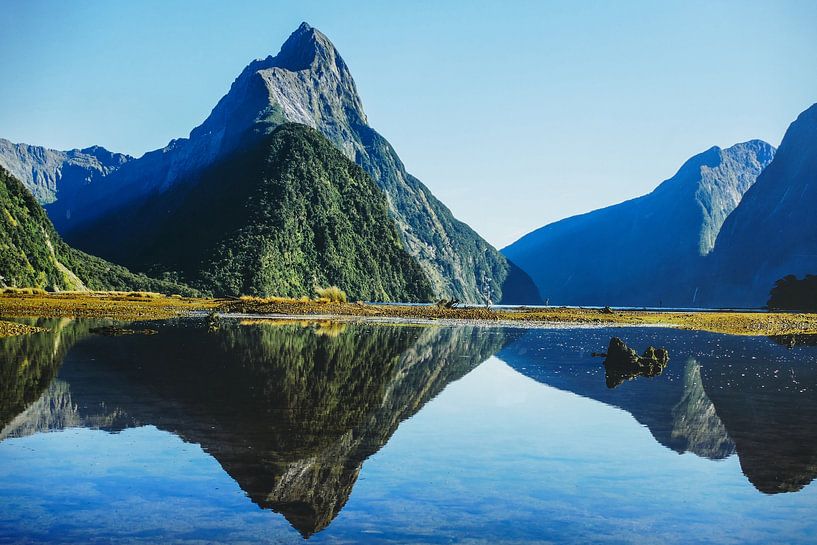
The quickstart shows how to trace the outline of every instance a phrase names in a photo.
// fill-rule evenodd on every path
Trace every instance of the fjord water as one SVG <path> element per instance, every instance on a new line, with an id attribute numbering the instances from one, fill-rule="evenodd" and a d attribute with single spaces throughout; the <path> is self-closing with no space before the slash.
<path id="1" fill-rule="evenodd" d="M 71 320 L 36 320 L 50 332 L 0 340 L 0 543 L 206 543 L 309 542 L 326 543 L 589 543 L 809 543 L 817 533 L 817 491 L 811 481 L 817 474 L 817 353 L 813 339 L 740 337 L 657 328 L 519 329 L 454 326 L 409 326 L 224 320 L 214 332 L 202 321 L 184 320 L 145 323 L 158 333 L 106 336 L 90 331 L 100 323 Z M 614 334 L 641 351 L 648 345 L 667 347 L 671 363 L 661 376 L 615 383 L 592 352 L 602 352 Z"/>

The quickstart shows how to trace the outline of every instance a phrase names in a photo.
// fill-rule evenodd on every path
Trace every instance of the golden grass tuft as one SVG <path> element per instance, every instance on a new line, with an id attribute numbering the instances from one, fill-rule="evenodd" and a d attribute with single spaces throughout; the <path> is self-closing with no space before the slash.
<path id="1" fill-rule="evenodd" d="M 13 295 L 42 295 L 47 294 L 45 290 L 41 288 L 31 287 L 17 288 L 19 287 L 7 287 L 2 289 L 2 294 Z"/>
<path id="2" fill-rule="evenodd" d="M 336 286 L 330 286 L 325 288 L 317 288 L 316 291 L 317 297 L 316 301 L 321 302 L 346 303 L 348 300 L 347 294 L 343 290 Z"/>
<path id="3" fill-rule="evenodd" d="M 164 297 L 162 294 L 155 292 L 133 291 L 135 292 L 128 292 L 124 295 L 129 298 L 140 299 L 155 299 L 159 298 Z"/>

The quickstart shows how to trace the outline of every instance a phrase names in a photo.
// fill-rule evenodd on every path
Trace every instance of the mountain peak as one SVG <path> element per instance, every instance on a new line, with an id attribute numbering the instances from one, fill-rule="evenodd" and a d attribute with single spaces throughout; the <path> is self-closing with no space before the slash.
<path id="1" fill-rule="evenodd" d="M 322 33 L 307 23 L 303 21 L 283 44 L 279 53 L 275 58 L 275 65 L 279 67 L 294 71 L 304 70 L 313 65 L 316 60 L 334 62 L 339 56 L 332 42 Z"/>

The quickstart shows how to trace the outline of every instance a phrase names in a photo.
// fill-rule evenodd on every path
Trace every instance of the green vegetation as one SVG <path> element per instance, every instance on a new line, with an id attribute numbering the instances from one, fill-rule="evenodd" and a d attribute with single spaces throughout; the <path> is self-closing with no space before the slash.
<path id="1" fill-rule="evenodd" d="M 311 296 L 319 286 L 336 286 L 354 299 L 384 301 L 424 301 L 431 298 L 431 284 L 415 260 L 405 251 L 382 192 L 359 166 L 349 160 L 318 132 L 303 125 L 284 124 L 262 139 L 258 145 L 239 151 L 190 181 L 131 211 L 126 221 L 118 213 L 111 223 L 140 233 L 129 267 L 179 278 L 203 291 L 218 295 L 286 296 L 291 297 Z"/>
<path id="2" fill-rule="evenodd" d="M 791 310 L 811 312 L 817 312 L 817 275 L 806 275 L 802 280 L 793 275 L 788 275 L 777 281 L 771 291 L 767 305 L 770 310 Z"/>
<path id="3" fill-rule="evenodd" d="M 125 290 L 156 291 L 194 295 L 196 290 L 170 282 L 156 280 L 141 274 L 134 274 L 122 267 L 79 251 L 71 247 L 60 238 L 43 209 L 21 182 L 0 168 L 0 268 L 0 286 L 7 288 L 29 288 L 22 293 L 34 294 L 39 290 L 57 291 L 72 290 Z"/>

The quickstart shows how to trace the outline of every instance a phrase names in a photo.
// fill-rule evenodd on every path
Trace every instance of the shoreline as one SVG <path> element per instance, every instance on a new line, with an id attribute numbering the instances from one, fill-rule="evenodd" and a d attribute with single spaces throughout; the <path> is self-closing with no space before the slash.
<path id="1" fill-rule="evenodd" d="M 752 311 L 688 311 L 624 310 L 566 307 L 520 307 L 506 308 L 421 306 L 334 302 L 299 299 L 245 297 L 237 299 L 191 298 L 140 292 L 63 292 L 50 294 L 0 294 L 0 318 L 29 317 L 105 318 L 126 321 L 159 319 L 214 314 L 242 319 L 305 319 L 319 321 L 366 321 L 374 323 L 399 323 L 517 327 L 594 327 L 627 326 L 669 327 L 737 335 L 773 336 L 817 334 L 817 314 Z M 19 329 L 8 334 L 0 324 L 0 336 L 27 333 Z"/>

